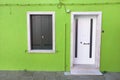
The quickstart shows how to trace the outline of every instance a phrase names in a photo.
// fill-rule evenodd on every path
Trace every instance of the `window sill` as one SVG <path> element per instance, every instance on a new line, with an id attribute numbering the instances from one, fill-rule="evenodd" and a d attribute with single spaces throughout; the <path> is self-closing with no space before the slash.
<path id="1" fill-rule="evenodd" d="M 55 50 L 28 50 L 28 53 L 55 53 Z"/>

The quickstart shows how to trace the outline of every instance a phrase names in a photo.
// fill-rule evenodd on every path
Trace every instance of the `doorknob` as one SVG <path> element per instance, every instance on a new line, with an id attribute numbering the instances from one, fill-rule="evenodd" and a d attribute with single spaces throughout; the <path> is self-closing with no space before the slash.
<path id="1" fill-rule="evenodd" d="M 42 39 L 46 38 L 42 35 L 42 37 L 41 35 Z"/>
<path id="2" fill-rule="evenodd" d="M 90 45 L 90 43 L 83 43 L 83 45 Z"/>

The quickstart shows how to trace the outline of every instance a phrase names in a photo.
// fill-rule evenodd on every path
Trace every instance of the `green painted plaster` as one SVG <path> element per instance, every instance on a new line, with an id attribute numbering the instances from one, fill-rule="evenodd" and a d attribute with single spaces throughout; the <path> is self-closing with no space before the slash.
<path id="1" fill-rule="evenodd" d="M 71 29 L 70 20 L 71 15 L 70 13 L 66 13 L 64 7 L 59 8 L 55 5 L 43 5 L 17 6 L 12 6 L 6 5 L 4 6 L 0 6 L 0 70 L 30 70 L 51 71 L 69 71 L 70 69 L 70 33 Z M 93 11 L 102 11 L 102 29 L 106 32 L 102 33 L 101 52 L 101 62 L 100 67 L 101 71 L 107 71 L 120 72 L 120 39 L 119 35 L 120 33 L 120 9 L 119 11 L 120 4 L 116 4 L 112 5 L 112 4 L 107 5 L 103 4 L 105 5 L 66 5 L 66 9 L 69 9 L 74 12 Z M 31 53 L 26 52 L 28 46 L 27 45 L 27 17 L 26 15 L 27 11 L 55 11 L 55 19 L 56 26 L 55 24 L 56 37 L 55 35 L 56 41 L 56 53 L 52 54 L 39 54 L 35 53 L 29 54 Z M 15 4 L 23 4 L 30 3 L 34 4 L 39 3 L 56 3 L 60 2 L 56 0 L 48 1 L 44 0 L 40 1 L 36 0 L 32 1 L 24 0 L 25 1 L 11 0 L 0 0 L 0 4 Z M 78 0 L 62 0 L 63 2 L 68 3 L 92 3 L 113 2 L 120 2 L 117 0 L 103 0 L 105 1 L 99 0 L 100 1 L 95 0 L 89 1 L 91 0 Z M 65 28 L 65 24 L 66 26 L 66 31 Z"/>
<path id="2" fill-rule="evenodd" d="M 16 4 L 14 3 L 19 4 L 25 4 L 30 3 L 34 4 L 45 3 L 58 3 L 60 1 L 67 3 L 107 3 L 116 2 L 120 2 L 120 0 L 0 0 L 0 3 L 5 4 L 7 3 L 12 4 Z"/>

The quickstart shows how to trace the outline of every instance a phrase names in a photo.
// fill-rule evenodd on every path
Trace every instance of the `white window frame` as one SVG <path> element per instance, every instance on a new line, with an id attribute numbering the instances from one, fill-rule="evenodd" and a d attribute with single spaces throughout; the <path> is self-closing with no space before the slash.
<path id="1" fill-rule="evenodd" d="M 31 53 L 55 53 L 55 12 L 32 12 L 28 11 L 27 14 L 27 24 L 28 38 L 28 52 Z M 39 15 L 52 15 L 52 44 L 53 42 L 52 46 L 52 50 L 32 50 L 31 47 L 31 37 L 30 32 L 31 34 L 31 30 L 30 25 L 31 27 L 30 22 L 30 15 L 36 15 L 34 14 Z"/>

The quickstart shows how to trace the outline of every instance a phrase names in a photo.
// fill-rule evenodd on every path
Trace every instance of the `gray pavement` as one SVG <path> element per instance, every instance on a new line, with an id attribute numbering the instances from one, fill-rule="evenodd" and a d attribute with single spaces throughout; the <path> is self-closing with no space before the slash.
<path id="1" fill-rule="evenodd" d="M 84 75 L 78 75 L 80 76 L 76 75 L 77 76 L 73 75 L 64 75 L 64 72 L 48 72 L 34 71 L 0 71 L 0 80 L 120 80 L 120 73 L 118 72 L 119 73 L 115 72 L 114 73 L 112 72 L 103 73 L 105 74 L 101 76 L 92 75 L 88 76 Z"/>

